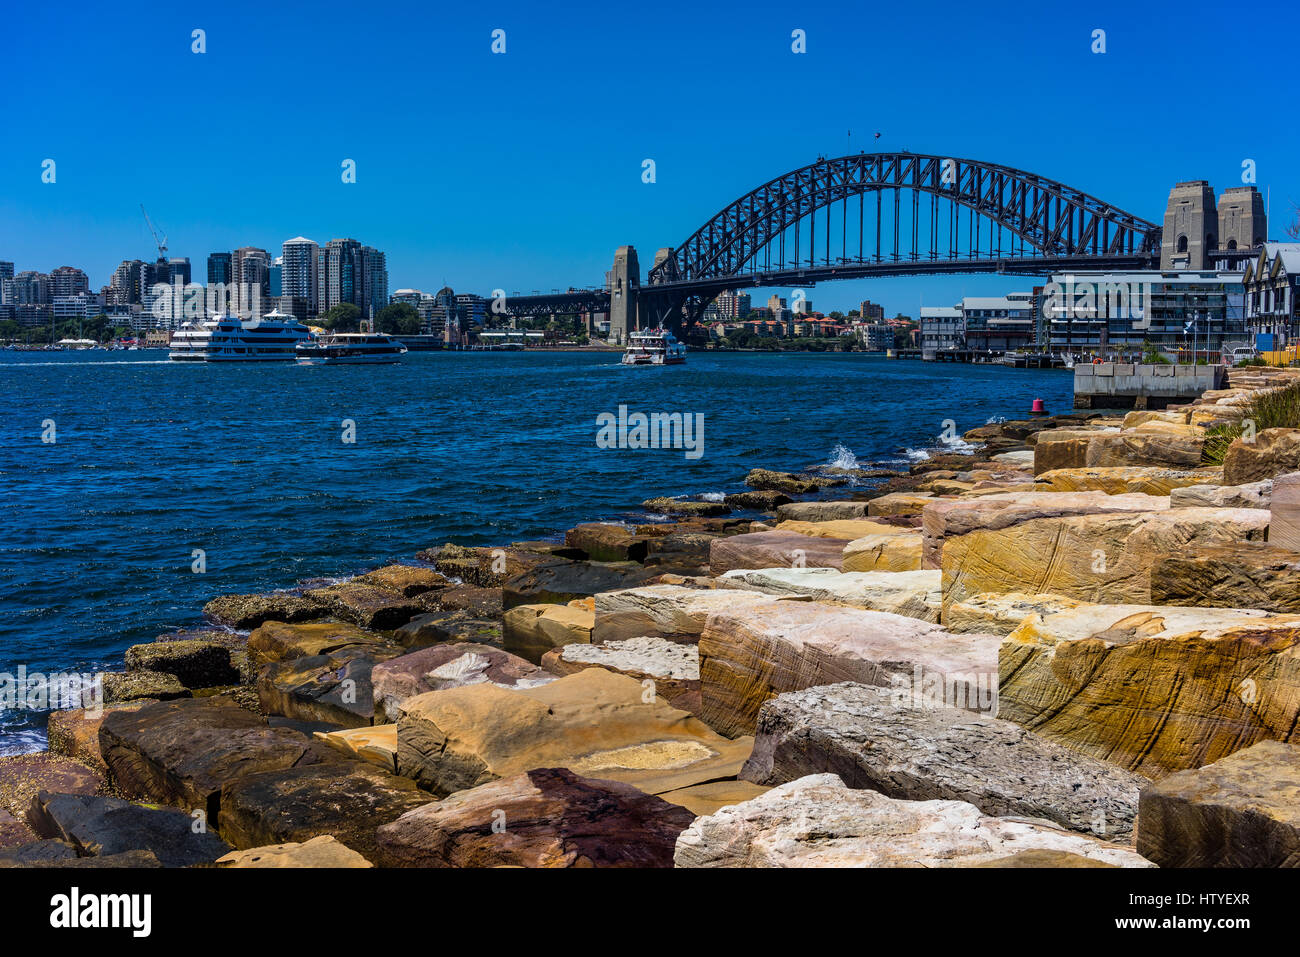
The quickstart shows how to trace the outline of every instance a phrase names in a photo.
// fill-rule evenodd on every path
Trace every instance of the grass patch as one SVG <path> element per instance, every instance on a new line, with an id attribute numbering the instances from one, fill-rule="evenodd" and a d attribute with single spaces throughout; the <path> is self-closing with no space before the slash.
<path id="1" fill-rule="evenodd" d="M 1206 433 L 1206 440 L 1202 454 L 1202 462 L 1213 465 L 1221 465 L 1227 450 L 1233 441 L 1244 434 L 1246 421 L 1253 423 L 1254 434 L 1269 428 L 1300 428 L 1300 381 L 1282 388 L 1255 393 L 1245 408 L 1242 424 L 1226 424 L 1211 426 Z"/>

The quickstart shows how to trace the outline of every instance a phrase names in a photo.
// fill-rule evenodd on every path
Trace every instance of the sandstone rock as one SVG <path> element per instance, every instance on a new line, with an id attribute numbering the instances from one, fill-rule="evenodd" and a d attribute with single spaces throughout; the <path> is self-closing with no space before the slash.
<path id="1" fill-rule="evenodd" d="M 1093 605 L 1026 620 L 1004 640 L 1000 652 L 999 716 L 1079 751 L 1152 777 L 1207 764 L 1261 740 L 1290 738 L 1300 719 L 1300 615 L 1272 615 L 1252 610 L 1174 607 Z"/>
<path id="2" fill-rule="evenodd" d="M 313 734 L 314 739 L 344 755 L 373 764 L 391 774 L 397 774 L 396 752 L 397 746 L 396 723 L 354 728 L 328 732 L 318 731 Z"/>
<path id="3" fill-rule="evenodd" d="M 117 710 L 134 711 L 153 701 L 107 705 L 96 713 L 83 709 L 65 710 L 50 712 L 47 725 L 47 737 L 51 753 L 74 758 L 106 778 L 109 772 L 101 754 L 99 744 L 99 730 L 105 714 Z M 44 788 L 57 791 L 62 788 Z"/>
<path id="4" fill-rule="evenodd" d="M 448 544 L 437 550 L 418 553 L 417 558 L 434 561 L 436 569 L 444 575 L 459 579 L 467 585 L 486 588 L 500 587 L 509 578 L 525 574 L 529 570 L 552 561 L 579 557 L 575 549 L 572 554 L 558 554 L 554 551 L 539 551 L 533 548 L 469 548 Z"/>
<path id="5" fill-rule="evenodd" d="M 382 567 L 352 580 L 355 584 L 375 587 L 394 592 L 404 597 L 411 597 L 446 587 L 452 583 L 448 579 L 433 569 L 428 567 L 397 564 Z"/>
<path id="6" fill-rule="evenodd" d="M 922 512 L 923 568 L 941 568 L 944 543 L 947 539 L 976 531 L 1008 528 L 1031 520 L 1071 515 L 1102 514 L 1157 511 L 1169 508 L 1168 498 L 1138 494 L 1108 494 L 1101 492 L 1066 493 L 1025 491 L 995 494 L 974 499 L 939 500 L 925 507 Z"/>
<path id="7" fill-rule="evenodd" d="M 776 510 L 777 518 L 781 521 L 820 522 L 825 521 L 862 519 L 868 516 L 870 501 L 816 501 L 814 502 L 798 502 L 779 506 Z"/>
<path id="8" fill-rule="evenodd" d="M 594 613 L 573 605 L 531 604 L 512 607 L 504 614 L 503 641 L 506 650 L 530 662 L 538 663 L 546 653 L 557 647 L 577 642 L 587 644 L 591 643 L 594 624 Z"/>
<path id="9" fill-rule="evenodd" d="M 106 786 L 104 776 L 81 762 L 69 757 L 42 752 L 0 757 L 0 809 L 19 821 L 32 826 L 31 815 L 35 799 L 41 791 L 47 791 L 90 796 L 102 793 Z"/>
<path id="10" fill-rule="evenodd" d="M 833 772 L 850 787 L 873 789 L 894 798 L 913 800 L 967 800 L 988 816 L 1046 819 L 1066 828 L 1121 842 L 1130 841 L 1140 788 L 1146 779 L 1033 735 L 1016 724 L 984 714 L 931 705 L 911 695 L 910 682 L 897 689 L 842 683 L 782 694 L 764 704 L 759 718 L 754 751 L 741 773 L 743 779 L 766 785 L 782 784 L 810 774 Z"/>
<path id="11" fill-rule="evenodd" d="M 777 531 L 792 533 L 808 536 L 838 539 L 849 541 L 871 534 L 891 534 L 897 532 L 897 528 L 876 520 L 860 519 L 831 520 L 808 522 L 790 520 L 780 522 L 776 527 Z"/>
<path id="12" fill-rule="evenodd" d="M 990 460 L 1004 466 L 1012 466 L 1032 470 L 1035 457 L 1034 449 L 1010 451 L 993 455 Z"/>
<path id="13" fill-rule="evenodd" d="M 709 565 L 711 574 L 716 576 L 733 569 L 788 567 L 825 567 L 840 569 L 846 538 L 817 537 L 786 531 L 774 530 L 739 535 L 718 539 L 712 542 Z"/>
<path id="14" fill-rule="evenodd" d="M 409 867 L 671 867 L 676 837 L 694 818 L 692 812 L 619 782 L 586 778 L 562 768 L 542 768 L 493 781 L 414 810 L 379 829 L 378 839 L 392 858 Z M 494 828 L 493 821 L 501 821 L 501 831 Z"/>
<path id="15" fill-rule="evenodd" d="M 736 509 L 766 511 L 772 511 L 783 505 L 792 501 L 788 495 L 781 491 L 773 490 L 755 490 L 751 491 L 727 494 L 724 498 L 724 504 Z"/>
<path id="16" fill-rule="evenodd" d="M 1205 509 L 1189 508 L 1134 514 L 1092 514 L 1033 520 L 1009 527 L 948 538 L 943 550 L 943 579 L 944 623 L 949 606 L 976 594 L 1019 592 L 1056 594 L 1083 601 L 1140 604 L 1152 603 L 1151 569 L 1160 556 L 1178 554 L 1210 546 L 1262 540 L 1267 530 L 1268 513 L 1255 509 Z"/>
<path id="17" fill-rule="evenodd" d="M 1270 488 L 1271 498 L 1268 504 L 1271 515 L 1269 537 L 1270 543 L 1278 547 L 1300 552 L 1300 473 L 1288 473 L 1275 478 Z"/>
<path id="18" fill-rule="evenodd" d="M 817 603 L 773 600 L 734 612 L 718 611 L 709 618 L 700 640 L 703 719 L 716 730 L 727 735 L 752 734 L 763 702 L 779 693 L 846 680 L 891 687 L 898 677 L 914 681 L 918 669 L 924 681 L 937 679 L 953 687 L 957 697 L 946 703 L 978 710 L 991 708 L 999 638 L 988 635 L 954 635 L 932 624 L 896 615 Z"/>
<path id="19" fill-rule="evenodd" d="M 104 703 L 116 703 L 143 699 L 164 700 L 191 697 L 191 691 L 183 686 L 174 675 L 142 670 L 136 670 L 123 673 L 105 672 L 102 677 L 103 699 Z"/>
<path id="20" fill-rule="evenodd" d="M 344 648 L 362 645 L 368 646 L 383 643 L 383 637 L 350 624 L 338 622 L 322 622 L 299 624 L 270 621 L 260 626 L 249 635 L 248 648 L 252 663 L 258 667 L 268 663 L 327 654 Z"/>
<path id="21" fill-rule="evenodd" d="M 221 697 L 156 703 L 133 711 L 118 711 L 107 714 L 100 726 L 100 748 L 114 784 L 123 795 L 192 810 L 201 809 L 215 822 L 218 809 L 215 803 L 223 783 L 245 773 L 310 763 L 320 760 L 306 736 L 288 728 L 269 728 L 265 720 Z"/>
<path id="22" fill-rule="evenodd" d="M 669 497 L 658 497 L 644 501 L 641 506 L 650 512 L 671 515 L 684 515 L 705 517 L 725 515 L 731 513 L 731 507 L 722 502 L 702 501 L 694 501 Z"/>
<path id="23" fill-rule="evenodd" d="M 696 816 L 711 814 L 722 808 L 747 801 L 767 792 L 769 787 L 742 780 L 726 780 L 702 784 L 663 793 L 658 796 L 671 803 L 684 807 Z"/>
<path id="24" fill-rule="evenodd" d="M 637 535 L 626 526 L 601 523 L 589 523 L 576 526 L 565 533 L 565 544 L 580 549 L 592 560 L 609 562 L 626 561 L 642 562 L 648 553 L 650 538 Z"/>
<path id="25" fill-rule="evenodd" d="M 181 640 L 134 645 L 126 650 L 125 661 L 128 671 L 146 671 L 174 675 L 183 686 L 190 688 L 205 688 L 238 683 L 240 679 L 239 670 L 231 664 L 231 649 L 215 642 L 195 640 Z"/>
<path id="26" fill-rule="evenodd" d="M 579 774 L 628 783 L 652 794 L 735 775 L 752 745 L 751 738 L 728 742 L 691 715 L 657 699 L 646 702 L 640 681 L 599 668 L 588 668 L 540 687 L 518 690 L 482 685 L 429 692 L 406 701 L 406 715 L 399 723 L 399 768 L 439 796 L 540 767 L 565 767 Z"/>
<path id="27" fill-rule="evenodd" d="M 208 602 L 203 609 L 204 615 L 238 629 L 252 629 L 268 621 L 299 622 L 325 617 L 329 611 L 325 606 L 310 597 L 283 592 L 266 594 L 238 595 L 222 595 Z"/>
<path id="28" fill-rule="evenodd" d="M 1238 486 L 1200 485 L 1173 489 L 1170 493 L 1170 504 L 1172 508 L 1189 507 L 1234 508 L 1254 508 L 1269 509 L 1272 491 L 1272 480 L 1265 481 Z"/>
<path id="29" fill-rule="evenodd" d="M 347 727 L 371 725 L 374 715 L 372 672 L 375 665 L 400 655 L 403 649 L 394 645 L 369 643 L 348 646 L 318 655 L 275 662 L 265 667 L 257 679 L 258 700 L 263 713 L 309 722 L 319 722 Z"/>
<path id="30" fill-rule="evenodd" d="M 542 659 L 542 667 L 557 676 L 573 674 L 586 668 L 597 667 L 628 676 L 642 682 L 643 690 L 652 688 L 656 694 L 673 707 L 694 713 L 700 710 L 699 650 L 692 645 L 675 642 L 659 637 L 638 637 L 604 644 L 570 644 L 550 651 Z"/>
<path id="31" fill-rule="evenodd" d="M 1300 470 L 1300 429 L 1286 428 L 1270 428 L 1257 432 L 1253 442 L 1245 442 L 1241 439 L 1234 440 L 1225 453 L 1223 461 L 1225 485 L 1243 485 L 1271 478 Z"/>
<path id="32" fill-rule="evenodd" d="M 1060 595 L 1011 593 L 987 593 L 971 596 L 950 606 L 945 627 L 950 631 L 958 633 L 972 632 L 1003 635 L 1011 633 L 1030 615 L 1046 616 L 1086 604 Z"/>
<path id="33" fill-rule="evenodd" d="M 752 469 L 745 478 L 744 484 L 752 489 L 781 491 L 790 494 L 806 494 L 816 492 L 824 488 L 841 486 L 847 483 L 844 478 L 803 475 L 762 469 Z"/>
<path id="34" fill-rule="evenodd" d="M 388 773 L 367 763 L 344 760 L 336 762 L 246 775 L 227 783 L 221 792 L 219 832 L 236 848 L 245 849 L 307 840 L 328 834 L 378 867 L 388 867 L 398 864 L 379 847 L 375 829 L 432 800 L 432 796 L 419 790 L 411 780 Z"/>
<path id="35" fill-rule="evenodd" d="M 1089 442 L 1084 465 L 1092 467 L 1121 466 L 1161 466 L 1179 469 L 1193 469 L 1200 465 L 1205 441 L 1205 431 L 1193 426 L 1146 431 L 1151 426 L 1141 426 L 1134 430 L 1128 430 L 1113 434 L 1098 435 Z"/>
<path id="36" fill-rule="evenodd" d="M 6 810 L 0 809 L 0 858 L 3 858 L 5 850 L 25 845 L 37 841 L 37 836 L 30 826 Z"/>
<path id="37" fill-rule="evenodd" d="M 1223 608 L 1248 608 L 1274 612 L 1300 613 L 1300 553 L 1272 545 L 1274 525 L 1270 524 L 1270 543 L 1253 542 L 1200 548 L 1188 553 L 1160 555 L 1152 565 L 1150 574 L 1152 603 L 1162 605 L 1192 605 Z"/>
<path id="38" fill-rule="evenodd" d="M 458 642 L 429 647 L 376 664 L 371 674 L 375 721 L 381 723 L 396 722 L 402 715 L 404 702 L 424 692 L 487 682 L 506 688 L 531 687 L 553 680 L 552 674 L 509 652 L 479 644 Z"/>
<path id="39" fill-rule="evenodd" d="M 1222 483 L 1222 470 L 1213 468 L 1185 470 L 1151 466 L 1110 466 L 1054 469 L 1037 475 L 1034 489 L 1064 492 L 1100 491 L 1109 494 L 1145 494 L 1155 496 L 1166 496 L 1190 486 L 1214 485 Z"/>
<path id="40" fill-rule="evenodd" d="M 1151 865 L 1129 849 L 1042 824 L 987 817 L 971 804 L 952 800 L 902 801 L 873 791 L 849 789 L 835 774 L 816 774 L 784 784 L 756 798 L 697 819 L 678 837 L 674 863 L 678 867 L 927 867 L 966 866 L 998 860 L 1024 849 L 1059 850 L 1122 866 L 1139 867 Z"/>
<path id="41" fill-rule="evenodd" d="M 776 595 L 803 595 L 821 602 L 830 602 L 937 622 L 941 603 L 941 573 L 936 570 L 865 572 L 840 572 L 825 568 L 738 570 L 727 572 L 716 581 L 719 588 L 737 588 Z"/>
<path id="42" fill-rule="evenodd" d="M 300 843 L 279 844 L 239 851 L 233 851 L 217 859 L 216 864 L 220 868 L 369 868 L 374 866 L 363 857 L 329 835 L 321 835 Z"/>
<path id="43" fill-rule="evenodd" d="M 709 615 L 715 611 L 728 608 L 741 609 L 765 600 L 760 595 L 730 590 L 716 590 L 663 584 L 596 594 L 592 642 L 601 644 L 641 637 L 658 637 L 681 643 L 696 643 Z"/>
<path id="44" fill-rule="evenodd" d="M 1082 468 L 1086 463 L 1088 445 L 1098 434 L 1096 430 L 1071 429 L 1043 431 L 1037 434 L 1034 446 L 1033 474 L 1036 476 L 1052 470 Z"/>
<path id="45" fill-rule="evenodd" d="M 359 578 L 306 592 L 305 597 L 313 599 L 328 607 L 338 617 L 368 629 L 385 630 L 394 629 L 408 622 L 422 611 L 421 606 L 411 598 L 397 591 L 362 583 Z"/>
<path id="46" fill-rule="evenodd" d="M 919 514 L 923 507 L 934 499 L 933 493 L 927 492 L 904 493 L 900 492 L 895 492 L 878 497 L 867 502 L 867 515 L 872 517 L 915 514 Z"/>
<path id="47" fill-rule="evenodd" d="M 1200 768 L 1173 774 L 1143 789 L 1140 803 L 1141 825 L 1137 838 L 1137 851 L 1162 867 L 1300 867 L 1300 751 L 1300 747 L 1275 741 L 1264 741 Z"/>
<path id="48" fill-rule="evenodd" d="M 418 648 L 443 642 L 471 642 L 481 644 L 499 644 L 503 641 L 501 620 L 493 618 L 478 617 L 468 610 L 441 610 L 418 616 L 394 632 L 394 639 L 402 646 L 408 648 Z"/>
<path id="49" fill-rule="evenodd" d="M 682 569 L 690 567 L 702 568 L 707 566 L 712 542 L 718 538 L 718 534 L 698 532 L 685 532 L 649 538 L 648 553 L 643 563 L 648 567 L 661 568 L 666 565 Z"/>
<path id="50" fill-rule="evenodd" d="M 39 819 L 38 833 L 69 843 L 83 856 L 105 857 L 143 850 L 151 852 L 165 867 L 183 867 L 211 863 L 231 849 L 227 843 L 208 830 L 195 830 L 195 820 L 186 810 L 148 807 L 111 797 L 41 793 L 36 800 L 35 814 Z"/>
<path id="51" fill-rule="evenodd" d="M 1023 851 L 1018 851 L 1008 856 L 969 864 L 962 864 L 957 866 L 979 868 L 1028 868 L 1032 869 L 1053 868 L 1114 868 L 1122 865 L 1108 863 L 1066 851 L 1035 849 Z"/>
<path id="52" fill-rule="evenodd" d="M 909 572 L 922 570 L 923 548 L 923 538 L 920 534 L 909 532 L 897 532 L 893 534 L 874 534 L 861 537 L 845 545 L 840 566 L 845 572 Z"/>
<path id="53" fill-rule="evenodd" d="M 562 604 L 611 590 L 636 586 L 653 578 L 660 573 L 660 569 L 647 569 L 635 563 L 600 563 L 552 559 L 507 580 L 502 589 L 504 608 L 508 610 L 518 605 L 542 603 Z"/>

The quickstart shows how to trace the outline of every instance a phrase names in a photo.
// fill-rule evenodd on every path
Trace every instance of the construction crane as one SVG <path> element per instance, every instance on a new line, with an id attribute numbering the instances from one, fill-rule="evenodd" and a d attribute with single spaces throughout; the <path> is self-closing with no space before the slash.
<path id="1" fill-rule="evenodd" d="M 141 211 L 147 225 L 152 234 L 158 249 L 159 257 L 160 261 L 166 261 L 168 257 L 167 237 L 164 233 L 160 238 L 159 231 L 150 219 L 142 203 L 140 205 Z"/>

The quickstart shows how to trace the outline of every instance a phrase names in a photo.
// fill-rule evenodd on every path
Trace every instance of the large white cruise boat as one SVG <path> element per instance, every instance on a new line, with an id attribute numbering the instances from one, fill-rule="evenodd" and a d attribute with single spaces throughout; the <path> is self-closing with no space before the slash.
<path id="1" fill-rule="evenodd" d="M 680 364 L 686 362 L 686 349 L 684 344 L 678 341 L 670 331 L 663 329 L 647 329 L 630 333 L 627 348 L 621 360 L 622 364 L 631 365 L 659 365 Z"/>
<path id="2" fill-rule="evenodd" d="M 310 331 L 293 317 L 276 310 L 258 319 L 244 321 L 230 314 L 187 323 L 171 335 L 169 359 L 180 361 L 215 362 L 248 361 L 295 361 L 295 346 L 310 339 Z"/>
<path id="3" fill-rule="evenodd" d="M 397 363 L 408 350 L 405 345 L 390 335 L 372 332 L 364 328 L 361 332 L 324 334 L 314 341 L 297 344 L 296 355 L 299 363 L 316 365 Z"/>

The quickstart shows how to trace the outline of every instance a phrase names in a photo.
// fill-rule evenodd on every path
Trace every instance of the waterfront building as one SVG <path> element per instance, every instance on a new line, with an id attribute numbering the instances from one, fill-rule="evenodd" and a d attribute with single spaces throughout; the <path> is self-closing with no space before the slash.
<path id="1" fill-rule="evenodd" d="M 866 322 L 871 323 L 884 321 L 884 307 L 869 300 L 865 300 L 860 304 L 859 313 L 862 319 Z"/>
<path id="2" fill-rule="evenodd" d="M 813 310 L 811 300 L 807 299 L 796 299 L 793 304 L 792 311 L 797 315 L 803 315 L 807 316 L 812 314 Z"/>
<path id="3" fill-rule="evenodd" d="M 11 305 L 48 305 L 51 300 L 51 285 L 49 275 L 30 270 L 17 273 L 12 279 L 3 280 L 4 302 Z"/>
<path id="4" fill-rule="evenodd" d="M 853 329 L 864 350 L 875 352 L 882 352 L 894 347 L 894 328 L 882 322 L 861 323 Z"/>
<path id="5" fill-rule="evenodd" d="M 1048 351 L 1075 354 L 1136 354 L 1151 346 L 1165 354 L 1195 347 L 1198 355 L 1218 353 L 1224 343 L 1243 344 L 1247 338 L 1243 272 L 1189 271 L 1138 271 L 1118 273 L 1095 271 L 1052 274 L 1043 294 L 1044 346 Z"/>
<path id="6" fill-rule="evenodd" d="M 282 294 L 271 298 L 272 309 L 286 315 L 291 316 L 301 323 L 306 324 L 315 317 L 310 311 L 311 307 L 308 300 L 304 297 Z"/>
<path id="7" fill-rule="evenodd" d="M 299 236 L 282 243 L 282 268 L 280 276 L 280 295 L 304 300 L 307 304 L 308 315 L 315 317 L 318 313 L 319 277 L 319 246 L 315 241 Z M 297 316 L 304 322 L 306 317 Z"/>
<path id="8" fill-rule="evenodd" d="M 207 257 L 207 285 L 212 286 L 218 285 L 229 286 L 233 281 L 233 258 L 231 253 L 225 252 L 214 252 Z"/>
<path id="9" fill-rule="evenodd" d="M 747 318 L 751 310 L 751 298 L 750 294 L 738 291 L 727 290 L 717 296 L 712 305 L 716 306 L 716 312 L 719 318 L 730 321 Z"/>
<path id="10" fill-rule="evenodd" d="M 919 325 L 919 343 L 923 356 L 932 354 L 937 351 L 960 348 L 964 345 L 964 327 L 962 311 L 959 307 L 921 307 Z"/>
<path id="11" fill-rule="evenodd" d="M 229 298 L 233 303 L 232 308 L 243 318 L 259 317 L 267 311 L 265 307 L 270 297 L 269 274 L 271 259 L 267 251 L 259 247 L 241 247 L 232 253 L 232 280 L 236 287 L 235 294 Z"/>
<path id="12" fill-rule="evenodd" d="M 487 311 L 487 300 L 476 294 L 460 294 L 455 296 L 456 308 L 456 313 L 462 327 L 486 325 Z"/>
<path id="13" fill-rule="evenodd" d="M 1004 352 L 1032 347 L 1035 339 L 1032 293 L 1012 293 L 1002 297 L 964 297 L 959 307 L 962 315 L 965 347 L 974 350 Z"/>
<path id="14" fill-rule="evenodd" d="M 68 266 L 62 266 L 53 270 L 49 275 L 49 293 L 51 300 L 56 297 L 65 298 L 88 292 L 89 288 L 89 282 L 86 273 L 79 268 Z"/>
<path id="15" fill-rule="evenodd" d="M 361 309 L 364 316 L 370 318 L 388 303 L 388 274 L 386 266 L 386 255 L 372 246 L 361 246 L 362 275 L 361 300 L 357 304 Z"/>
<path id="16" fill-rule="evenodd" d="M 141 302 L 141 286 L 142 270 L 146 264 L 140 260 L 124 260 L 114 272 L 110 282 L 108 301 L 116 305 L 137 304 Z"/>
<path id="17" fill-rule="evenodd" d="M 322 316 L 335 306 L 345 303 L 351 303 L 360 307 L 362 298 L 361 290 L 363 273 L 360 243 L 352 239 L 333 239 L 320 248 L 318 255 L 318 292 L 317 299 L 319 312 Z"/>
<path id="18" fill-rule="evenodd" d="M 1262 351 L 1280 350 L 1300 340 L 1300 243 L 1263 243 L 1256 259 L 1247 266 L 1243 279 L 1247 328 L 1253 337 L 1255 346 Z"/>

